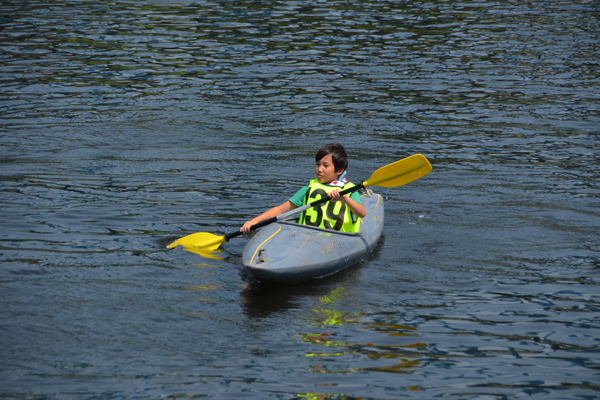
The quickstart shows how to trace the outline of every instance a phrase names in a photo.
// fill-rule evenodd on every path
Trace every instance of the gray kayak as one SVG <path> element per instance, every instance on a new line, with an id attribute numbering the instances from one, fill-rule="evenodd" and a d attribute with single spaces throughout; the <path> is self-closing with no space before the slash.
<path id="1" fill-rule="evenodd" d="M 367 213 L 362 220 L 361 229 L 359 233 L 345 233 L 302 225 L 292 221 L 279 221 L 266 226 L 256 233 L 244 249 L 242 258 L 246 272 L 255 279 L 262 282 L 293 284 L 330 275 L 350 266 L 367 257 L 375 248 L 382 234 L 384 222 L 384 209 L 383 198 L 378 194 L 369 194 L 360 195 Z"/>

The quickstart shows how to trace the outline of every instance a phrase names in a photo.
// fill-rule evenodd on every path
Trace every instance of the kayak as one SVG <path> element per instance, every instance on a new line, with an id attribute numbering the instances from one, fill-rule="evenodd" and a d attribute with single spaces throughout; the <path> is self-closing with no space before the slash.
<path id="1" fill-rule="evenodd" d="M 362 218 L 360 232 L 356 233 L 339 232 L 300 224 L 294 221 L 278 221 L 259 230 L 244 248 L 242 259 L 245 271 L 256 280 L 263 282 L 286 284 L 294 284 L 331 275 L 354 264 L 368 256 L 375 248 L 382 234 L 384 222 L 384 207 L 381 195 L 370 192 L 362 194 L 361 199 L 367 212 L 366 216 Z"/>

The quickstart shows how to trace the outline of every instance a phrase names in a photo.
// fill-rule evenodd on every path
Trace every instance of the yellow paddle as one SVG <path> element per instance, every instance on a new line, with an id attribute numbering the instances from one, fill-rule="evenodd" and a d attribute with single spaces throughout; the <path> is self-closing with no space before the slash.
<path id="1" fill-rule="evenodd" d="M 409 183 L 431 172 L 432 168 L 428 160 L 422 154 L 416 154 L 380 168 L 375 171 L 368 180 L 351 188 L 341 191 L 339 195 L 344 195 L 369 186 L 390 187 L 398 187 Z M 188 250 L 196 252 L 212 252 L 217 250 L 220 244 L 242 234 L 241 230 L 224 235 L 223 237 L 204 232 L 195 233 L 184 237 L 168 245 L 167 248 L 172 248 L 178 245 L 182 245 Z M 269 219 L 252 226 L 250 230 L 254 230 L 303 211 L 329 201 L 329 197 L 324 198 Z"/>

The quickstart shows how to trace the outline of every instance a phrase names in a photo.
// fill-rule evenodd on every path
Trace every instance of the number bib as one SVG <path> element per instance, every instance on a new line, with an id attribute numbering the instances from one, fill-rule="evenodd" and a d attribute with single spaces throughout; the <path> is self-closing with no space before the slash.
<path id="1" fill-rule="evenodd" d="M 311 208 L 303 212 L 300 219 L 301 224 L 345 232 L 358 232 L 360 229 L 360 219 L 353 214 L 348 206 L 341 200 L 336 202 L 328 202 L 322 205 Z M 328 196 L 330 192 L 336 189 L 347 189 L 354 186 L 352 183 L 346 183 L 343 188 L 324 185 L 313 179 L 308 186 L 306 194 L 303 201 L 303 206 Z"/>

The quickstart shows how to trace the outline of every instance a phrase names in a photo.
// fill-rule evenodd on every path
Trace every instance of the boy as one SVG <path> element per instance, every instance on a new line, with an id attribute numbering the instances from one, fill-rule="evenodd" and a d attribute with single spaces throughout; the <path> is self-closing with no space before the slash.
<path id="1" fill-rule="evenodd" d="M 357 190 L 349 195 L 340 196 L 341 190 L 354 186 L 343 177 L 348 164 L 348 159 L 344 147 L 337 143 L 331 143 L 322 147 L 317 153 L 315 158 L 316 162 L 315 170 L 316 178 L 311 181 L 286 202 L 267 211 L 252 220 L 245 222 L 240 231 L 248 234 L 251 226 L 268 219 L 330 195 L 332 200 L 322 205 L 305 210 L 300 216 L 300 223 L 313 226 L 345 232 L 358 232 L 360 228 L 360 219 L 367 215 Z"/>

